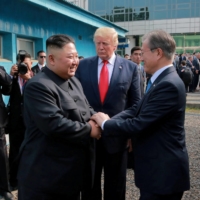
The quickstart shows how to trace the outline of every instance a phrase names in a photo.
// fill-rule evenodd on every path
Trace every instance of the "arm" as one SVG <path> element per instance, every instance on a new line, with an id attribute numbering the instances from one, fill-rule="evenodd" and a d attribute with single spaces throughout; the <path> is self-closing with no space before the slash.
<path id="1" fill-rule="evenodd" d="M 178 89 L 172 84 L 168 82 L 166 83 L 168 84 L 163 83 L 156 87 L 152 93 L 151 92 L 148 102 L 142 107 L 140 112 L 138 116 L 134 117 L 136 118 L 131 117 L 124 120 L 107 120 L 104 125 L 104 129 L 106 134 L 110 136 L 124 136 L 128 138 L 135 136 L 136 137 L 142 134 L 146 134 L 151 130 L 156 128 L 161 121 L 162 123 L 163 118 L 168 117 L 172 114 L 177 106 L 178 94 Z"/>
<path id="2" fill-rule="evenodd" d="M 43 133 L 49 137 L 57 138 L 71 142 L 80 144 L 84 141 L 89 142 L 90 134 L 92 130 L 90 123 L 76 121 L 71 119 L 64 115 L 64 114 L 60 107 L 58 98 L 58 94 L 53 91 L 47 86 L 38 82 L 31 82 L 26 85 L 24 96 L 24 108 L 25 124 L 30 122 L 30 120 L 26 120 L 27 117 L 30 118 L 37 128 Z M 72 108 L 67 114 L 74 112 Z M 68 104 L 67 100 L 65 103 Z"/>
<path id="3" fill-rule="evenodd" d="M 130 87 L 128 91 L 127 98 L 127 107 L 129 107 L 134 106 L 132 105 L 139 103 L 137 102 L 141 99 L 140 86 L 139 77 L 137 67 L 136 65 L 132 63 L 133 66 L 130 66 L 134 68 L 132 76 L 132 81 Z"/>
<path id="4" fill-rule="evenodd" d="M 9 94 L 11 90 L 12 80 L 10 76 L 8 75 L 3 67 L 0 67 L 0 85 L 2 86 L 1 90 L 2 94 L 7 95 Z"/>

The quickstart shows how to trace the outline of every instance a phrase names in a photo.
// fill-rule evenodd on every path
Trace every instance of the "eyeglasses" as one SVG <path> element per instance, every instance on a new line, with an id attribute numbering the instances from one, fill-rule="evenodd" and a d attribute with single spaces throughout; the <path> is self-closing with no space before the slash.
<path id="1" fill-rule="evenodd" d="M 40 58 L 46 58 L 46 56 L 40 56 Z"/>
<path id="2" fill-rule="evenodd" d="M 151 51 L 151 52 L 156 49 L 157 49 L 159 48 L 155 48 L 145 51 L 141 51 L 141 56 L 145 55 L 143 54 L 150 51 Z"/>

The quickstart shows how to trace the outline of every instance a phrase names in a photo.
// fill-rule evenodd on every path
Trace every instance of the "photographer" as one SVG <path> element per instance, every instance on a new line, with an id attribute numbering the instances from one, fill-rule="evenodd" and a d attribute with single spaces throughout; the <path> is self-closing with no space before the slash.
<path id="1" fill-rule="evenodd" d="M 12 80 L 11 80 L 10 76 L 6 73 L 5 69 L 1 66 L 0 67 L 0 199 L 6 199 L 11 200 L 13 199 L 13 195 L 10 192 L 8 182 L 8 166 L 7 149 L 5 135 L 5 127 L 7 124 L 7 111 L 5 107 L 5 105 L 3 101 L 2 94 L 7 95 L 8 95 L 11 89 Z"/>
<path id="2" fill-rule="evenodd" d="M 9 163 L 10 169 L 10 178 L 9 176 L 10 182 L 11 190 L 15 190 L 17 186 L 16 175 L 15 171 L 13 171 L 14 167 L 13 166 L 13 162 L 16 158 L 19 152 L 20 147 L 22 142 L 24 138 L 25 131 L 25 127 L 22 114 L 23 100 L 23 88 L 26 82 L 31 78 L 33 73 L 32 73 L 31 69 L 32 63 L 30 54 L 29 54 L 24 51 L 19 51 L 19 53 L 17 56 L 17 64 L 12 66 L 10 73 L 10 74 L 12 78 L 12 88 L 10 93 L 9 108 L 9 120 L 8 127 L 10 143 Z"/>

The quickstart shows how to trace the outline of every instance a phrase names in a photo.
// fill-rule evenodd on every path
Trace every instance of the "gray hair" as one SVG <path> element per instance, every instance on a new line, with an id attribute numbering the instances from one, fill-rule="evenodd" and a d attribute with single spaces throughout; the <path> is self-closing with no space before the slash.
<path id="1" fill-rule="evenodd" d="M 176 44 L 172 36 L 163 30 L 154 30 L 146 34 L 142 37 L 142 41 L 143 43 L 146 39 L 148 41 L 148 45 L 151 50 L 158 48 L 162 49 L 163 52 L 166 58 L 170 60 L 171 59 L 172 59 L 175 53 L 176 45 Z"/>

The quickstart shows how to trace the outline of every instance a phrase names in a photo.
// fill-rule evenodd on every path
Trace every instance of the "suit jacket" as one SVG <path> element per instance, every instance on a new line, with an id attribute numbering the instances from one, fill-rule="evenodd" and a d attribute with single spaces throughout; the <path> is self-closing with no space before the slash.
<path id="1" fill-rule="evenodd" d="M 94 140 L 90 138 L 91 126 L 87 122 L 94 112 L 88 103 L 84 95 L 80 82 L 74 77 L 67 81 L 62 79 L 46 67 L 41 73 L 29 80 L 25 88 L 24 95 L 24 116 L 26 128 L 25 137 L 20 150 L 20 160 L 18 174 L 19 182 L 30 187 L 48 194 L 66 194 L 70 195 L 75 194 L 81 190 L 83 178 L 88 168 L 87 163 L 91 160 L 91 165 L 93 170 L 94 155 L 93 146 Z"/>
<path id="2" fill-rule="evenodd" d="M 24 133 L 25 129 L 22 113 L 23 98 L 23 94 L 21 94 L 20 86 L 18 80 L 18 75 L 14 75 L 12 81 L 12 87 L 9 94 L 10 94 L 10 98 L 8 104 L 9 112 L 9 116 L 8 129 L 9 133 L 13 133 L 17 131 L 22 132 Z"/>
<path id="3" fill-rule="evenodd" d="M 94 57 L 86 58 L 80 61 L 79 67 L 76 72 L 76 76 L 80 81 L 83 87 L 84 92 L 90 104 L 95 111 L 107 113 L 111 117 L 122 111 L 126 108 L 131 106 L 137 103 L 140 99 L 140 89 L 137 65 L 130 61 L 120 57 L 116 55 L 116 58 L 112 75 L 110 82 L 108 91 L 103 105 L 100 100 L 100 97 L 98 85 L 98 75 L 97 77 L 98 69 L 98 57 L 96 56 Z M 106 148 L 109 153 L 115 153 L 125 149 L 127 146 L 127 139 L 122 140 L 116 139 L 117 140 L 106 141 L 102 138 L 104 142 Z"/>
<path id="4" fill-rule="evenodd" d="M 31 69 L 34 74 L 35 75 L 41 71 L 38 65 L 38 64 L 34 66 L 31 68 Z"/>
<path id="5" fill-rule="evenodd" d="M 11 89 L 12 80 L 11 78 L 6 72 L 4 68 L 5 67 L 0 66 L 0 128 L 5 127 L 7 124 L 7 119 L 8 117 L 7 112 L 4 101 L 3 102 L 2 94 L 4 95 L 8 95 Z"/>
<path id="6" fill-rule="evenodd" d="M 157 78 L 150 89 L 144 96 L 137 106 L 132 107 L 115 116 L 110 120 L 106 121 L 104 125 L 104 130 L 106 137 L 135 138 L 135 145 L 133 150 L 135 158 L 135 166 L 134 170 L 135 174 L 135 182 L 137 187 L 144 191 L 157 194 L 169 194 L 183 191 L 189 189 L 189 171 L 188 156 L 185 141 L 185 132 L 184 128 L 185 108 L 186 102 L 185 89 L 184 85 L 173 67 L 170 67 L 163 71 Z"/>
<path id="7" fill-rule="evenodd" d="M 200 70 L 200 63 L 197 57 L 195 55 L 193 58 L 193 65 L 195 68 L 195 70 Z"/>

